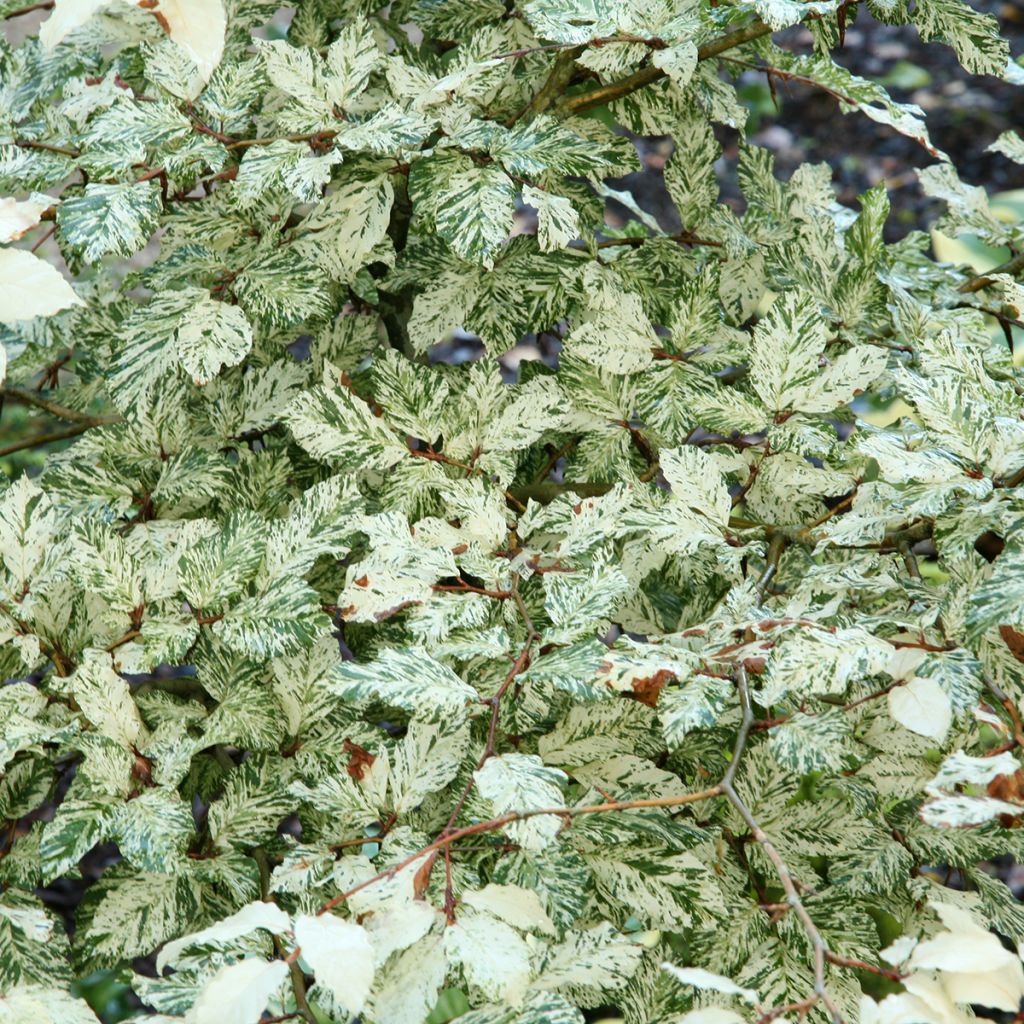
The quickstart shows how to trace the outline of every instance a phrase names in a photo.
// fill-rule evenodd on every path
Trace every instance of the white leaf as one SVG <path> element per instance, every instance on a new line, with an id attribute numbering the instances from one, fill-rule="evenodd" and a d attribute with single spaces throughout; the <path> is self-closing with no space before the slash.
<path id="1" fill-rule="evenodd" d="M 16 249 L 0 249 L 0 323 L 10 323 L 42 316 L 51 316 L 59 311 L 82 303 L 70 285 L 55 267 L 26 250 Z"/>
<path id="2" fill-rule="evenodd" d="M 188 53 L 196 64 L 204 80 L 208 79 L 219 63 L 223 53 L 226 25 L 226 16 L 222 0 L 161 0 L 159 7 L 151 10 L 173 41 Z"/>
<path id="3" fill-rule="evenodd" d="M 941 742 L 945 737 L 952 722 L 952 711 L 949 698 L 944 689 L 932 678 L 915 677 L 908 683 L 890 690 L 888 696 L 889 712 L 895 720 L 911 731 Z"/>
<path id="4" fill-rule="evenodd" d="M 901 936 L 878 954 L 886 961 L 895 966 L 904 962 L 913 951 L 917 944 L 917 938 L 910 936 Z"/>
<path id="5" fill-rule="evenodd" d="M 973 757 L 959 750 L 944 759 L 939 771 L 928 787 L 929 792 L 938 792 L 961 784 L 986 785 L 1000 775 L 1014 775 L 1020 766 L 1018 762 L 1008 750 L 991 757 Z"/>
<path id="6" fill-rule="evenodd" d="M 282 932 L 289 927 L 288 915 L 271 902 L 256 901 L 247 905 L 237 912 L 211 926 L 168 943 L 157 957 L 156 968 L 159 975 L 166 966 L 173 964 L 184 950 L 200 945 L 223 944 L 261 929 L 274 933 Z"/>
<path id="7" fill-rule="evenodd" d="M 759 998 L 758 993 L 751 989 L 741 987 L 728 978 L 708 971 L 702 968 L 681 968 L 665 961 L 661 967 L 681 982 L 702 989 L 717 991 L 729 995 L 738 995 L 747 1002 L 752 1004 L 757 1002 Z"/>
<path id="8" fill-rule="evenodd" d="M 295 918 L 293 929 L 296 941 L 301 948 L 301 956 L 316 977 L 318 985 L 323 985 L 346 1010 L 353 1014 L 361 1013 L 369 994 L 375 971 L 373 950 L 365 928 L 328 914 L 318 916 L 301 915 Z"/>
<path id="9" fill-rule="evenodd" d="M 908 967 L 913 970 L 932 970 L 980 973 L 1001 969 L 1007 964 L 1016 961 L 1019 965 L 1019 958 L 1013 953 L 1005 949 L 996 935 L 978 926 L 965 912 L 946 906 L 936 906 L 936 910 L 941 910 L 946 918 L 944 922 L 948 928 L 954 919 L 949 912 L 953 910 L 955 917 L 955 931 L 942 931 L 933 938 L 918 944 L 908 961 Z"/>
<path id="10" fill-rule="evenodd" d="M 521 999 L 531 976 L 530 951 L 524 939 L 505 923 L 487 914 L 469 911 L 461 913 L 455 924 L 448 927 L 445 933 L 445 951 L 450 961 L 460 964 L 470 986 L 479 989 L 487 999 L 516 1003 Z"/>
<path id="11" fill-rule="evenodd" d="M 55 0 L 53 12 L 45 22 L 40 26 L 39 37 L 44 46 L 51 49 L 61 42 L 67 35 L 86 22 L 95 14 L 110 4 L 113 0 Z"/>
<path id="12" fill-rule="evenodd" d="M 930 826 L 953 828 L 968 827 L 984 823 L 1004 814 L 1016 817 L 1024 812 L 1024 808 L 1009 802 L 986 796 L 955 795 L 938 798 L 923 805 L 920 812 L 921 819 Z"/>
<path id="13" fill-rule="evenodd" d="M 205 986 L 185 1019 L 186 1024 L 252 1024 L 259 1020 L 271 996 L 281 986 L 288 974 L 288 968 L 283 960 L 268 961 L 252 958 L 220 968 Z"/>
<path id="14" fill-rule="evenodd" d="M 463 903 L 490 914 L 521 930 L 535 930 L 551 935 L 555 934 L 555 929 L 536 892 L 516 885 L 502 885 L 490 883 L 481 890 L 470 891 L 463 896 Z"/>
<path id="15" fill-rule="evenodd" d="M 49 196 L 38 197 L 34 196 L 29 199 L 20 201 L 10 197 L 0 198 L 0 242 L 9 242 L 19 239 L 28 231 L 39 223 L 41 214 L 55 202 Z"/>
<path id="16" fill-rule="evenodd" d="M 397 899 L 383 909 L 377 909 L 366 917 L 366 930 L 374 951 L 374 958 L 378 967 L 383 966 L 392 954 L 417 942 L 428 933 L 442 915 L 423 900 L 410 899 L 403 901 Z"/>
<path id="17" fill-rule="evenodd" d="M 949 997 L 956 1003 L 976 1005 L 1016 1013 L 1024 996 L 1024 969 L 1019 958 L 1014 957 L 996 970 L 980 972 L 943 972 L 941 976 L 942 985 Z"/>

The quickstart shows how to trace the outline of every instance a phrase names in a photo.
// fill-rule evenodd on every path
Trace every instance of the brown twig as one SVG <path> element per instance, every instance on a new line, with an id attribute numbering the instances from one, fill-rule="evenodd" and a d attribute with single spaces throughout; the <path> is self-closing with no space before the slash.
<path id="1" fill-rule="evenodd" d="M 755 721 L 745 669 L 741 663 L 736 676 L 742 712 L 741 723 L 730 764 L 718 788 L 745 822 L 752 836 L 772 863 L 786 896 L 786 900 L 800 921 L 814 951 L 814 993 L 804 1001 L 808 1009 L 821 1002 L 831 1015 L 834 1024 L 842 1024 L 842 1015 L 826 987 L 825 968 L 829 947 L 806 910 L 799 893 L 797 883 L 785 862 L 759 824 L 749 807 L 734 788 L 734 778 L 751 729 Z M 772 1011 L 759 1019 L 770 1020 L 795 1007 L 791 1006 Z"/>
<path id="2" fill-rule="evenodd" d="M 441 835 L 430 844 L 404 859 L 397 864 L 324 903 L 316 913 L 323 914 L 346 901 L 358 892 L 378 882 L 392 877 L 421 858 L 427 857 L 464 838 L 498 830 L 510 824 L 540 816 L 553 815 L 569 820 L 582 815 L 648 808 L 668 808 L 707 800 L 722 795 L 721 785 L 717 785 L 696 792 L 673 797 L 655 798 L 613 802 L 575 807 L 545 808 L 523 811 L 515 811 Z"/>
<path id="3" fill-rule="evenodd" d="M 81 155 L 80 151 L 76 149 L 58 146 L 34 140 L 17 139 L 14 144 L 20 148 L 35 149 L 49 152 L 74 158 Z"/>
<path id="4" fill-rule="evenodd" d="M 52 443 L 72 438 L 85 432 L 98 424 L 90 423 L 79 423 L 71 427 L 22 439 L 0 449 L 0 458 L 18 451 Z"/>
<path id="5" fill-rule="evenodd" d="M 644 68 L 624 78 L 579 95 L 565 98 L 556 106 L 556 112 L 564 116 L 570 116 L 622 98 L 666 76 L 664 71 L 652 65 Z M 735 47 L 770 34 L 773 30 L 761 21 L 755 22 L 721 36 L 698 49 L 698 60 L 705 60 L 719 55 Z"/>
<path id="6" fill-rule="evenodd" d="M 51 10 L 54 6 L 54 0 L 42 0 L 42 2 L 37 2 L 9 12 L 3 15 L 3 20 L 9 20 L 41 10 Z"/>
<path id="7" fill-rule="evenodd" d="M 43 396 L 36 392 L 9 385 L 0 387 L 0 396 L 36 407 L 55 417 L 90 426 L 106 425 L 120 421 L 120 416 L 94 416 L 65 406 Z"/>
<path id="8" fill-rule="evenodd" d="M 685 233 L 667 235 L 635 236 L 605 239 L 595 243 L 598 249 L 620 246 L 638 247 L 652 241 L 667 240 L 685 244 L 720 248 L 724 246 L 722 242 L 708 239 Z"/>
<path id="9" fill-rule="evenodd" d="M 1000 265 L 970 279 L 959 287 L 958 292 L 963 293 L 974 293 L 994 283 L 991 275 L 1000 274 L 1006 274 L 1015 277 L 1019 272 L 1024 271 L 1024 253 L 1021 253 Z"/>

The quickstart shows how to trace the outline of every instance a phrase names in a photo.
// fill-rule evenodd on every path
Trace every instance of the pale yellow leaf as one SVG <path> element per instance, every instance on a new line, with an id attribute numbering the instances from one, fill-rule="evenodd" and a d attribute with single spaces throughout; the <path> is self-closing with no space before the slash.
<path id="1" fill-rule="evenodd" d="M 25 250 L 17 249 L 0 249 L 0 322 L 7 323 L 32 319 L 38 316 L 50 316 L 63 309 L 83 303 L 70 285 L 55 267 Z"/>
<path id="2" fill-rule="evenodd" d="M 369 994 L 375 972 L 374 953 L 366 930 L 360 926 L 328 914 L 317 916 L 302 915 L 295 918 L 293 931 L 304 961 L 315 975 L 318 984 L 329 990 L 336 1000 L 352 1014 L 361 1013 Z"/>
<path id="3" fill-rule="evenodd" d="M 19 239 L 29 230 L 39 223 L 41 215 L 53 202 L 46 197 L 33 197 L 26 200 L 17 200 L 11 197 L 0 198 L 0 242 L 9 242 Z"/>
<path id="4" fill-rule="evenodd" d="M 288 974 L 288 968 L 283 960 L 268 961 L 252 958 L 220 968 L 206 985 L 185 1019 L 186 1024 L 252 1024 L 259 1020 L 271 996 L 281 986 Z"/>
<path id="5" fill-rule="evenodd" d="M 940 741 L 944 739 L 952 722 L 952 711 L 948 695 L 933 678 L 916 677 L 906 684 L 896 687 L 889 692 L 888 699 L 890 713 L 895 720 L 912 732 Z"/>

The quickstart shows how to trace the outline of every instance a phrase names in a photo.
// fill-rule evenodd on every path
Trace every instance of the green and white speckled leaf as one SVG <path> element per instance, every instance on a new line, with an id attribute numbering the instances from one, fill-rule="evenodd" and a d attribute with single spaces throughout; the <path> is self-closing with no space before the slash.
<path id="1" fill-rule="evenodd" d="M 89 183 L 82 195 L 65 199 L 58 207 L 57 220 L 62 239 L 87 261 L 94 261 L 106 255 L 131 256 L 143 247 L 157 228 L 162 204 L 159 185 L 154 180 L 141 183 L 108 185 Z"/>
<path id="2" fill-rule="evenodd" d="M 811 714 L 796 711 L 783 723 L 769 730 L 769 746 L 774 756 L 781 766 L 802 775 L 809 772 L 841 767 L 847 750 L 846 741 L 852 733 L 848 717 L 839 708 Z"/>
<path id="3" fill-rule="evenodd" d="M 432 658 L 423 648 L 385 649 L 375 661 L 365 664 L 347 662 L 336 669 L 330 685 L 340 696 L 353 700 L 374 696 L 393 706 L 403 708 L 420 716 L 451 715 L 458 712 L 477 696 L 476 691 L 457 676 L 451 669 Z"/>
<path id="4" fill-rule="evenodd" d="M 953 47 L 960 62 L 970 73 L 1002 76 L 1010 56 L 1008 43 L 1000 35 L 999 23 L 993 15 L 980 12 L 960 0 L 922 0 L 914 5 L 910 13 L 910 19 L 917 28 L 923 40 L 938 39 Z"/>
<path id="5" fill-rule="evenodd" d="M 466 260 L 491 268 L 511 231 L 515 190 L 512 180 L 496 166 L 477 166 L 469 157 L 458 154 L 437 152 L 432 157 L 416 162 L 410 176 L 410 196 L 420 209 L 431 211 L 438 235 L 450 245 L 453 251 Z"/>
<path id="6" fill-rule="evenodd" d="M 349 469 L 387 469 L 408 456 L 408 450 L 398 435 L 343 383 L 336 383 L 341 375 L 330 367 L 326 367 L 324 383 L 305 393 L 285 412 L 284 418 L 296 439 L 313 457 Z"/>
<path id="7" fill-rule="evenodd" d="M 580 231 L 578 214 L 569 199 L 531 186 L 525 186 L 522 193 L 523 202 L 535 208 L 537 212 L 537 240 L 542 251 L 548 252 L 565 247 L 570 242 L 579 237 Z"/>
<path id="8" fill-rule="evenodd" d="M 496 816 L 512 811 L 527 811 L 543 808 L 565 807 L 563 790 L 568 778 L 562 771 L 546 766 L 536 755 L 504 754 L 490 759 L 474 773 L 478 794 L 488 802 Z M 540 815 L 506 826 L 505 830 L 512 839 L 527 850 L 540 850 L 553 841 L 561 826 L 561 819 L 556 815 Z"/>

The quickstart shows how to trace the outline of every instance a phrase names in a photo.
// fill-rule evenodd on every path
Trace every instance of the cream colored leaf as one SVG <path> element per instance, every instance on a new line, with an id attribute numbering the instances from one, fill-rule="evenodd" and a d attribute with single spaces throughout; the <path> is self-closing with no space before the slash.
<path id="1" fill-rule="evenodd" d="M 41 215 L 55 201 L 45 196 L 34 196 L 26 200 L 17 200 L 11 197 L 0 198 L 0 242 L 9 242 L 19 239 L 29 230 L 39 224 Z"/>
<path id="2" fill-rule="evenodd" d="M 301 956 L 316 977 L 317 984 L 329 990 L 336 1001 L 352 1014 L 359 1014 L 365 1005 L 375 974 L 374 953 L 366 930 L 360 926 L 328 914 L 316 916 L 302 915 L 295 918 L 293 929 L 296 941 L 301 949 Z"/>
<path id="3" fill-rule="evenodd" d="M 924 804 L 920 811 L 920 818 L 929 826 L 943 828 L 962 828 L 978 825 L 1002 815 L 1018 816 L 1022 810 L 1021 806 L 991 797 L 956 794 L 938 798 Z"/>
<path id="4" fill-rule="evenodd" d="M 981 972 L 943 972 L 940 977 L 944 990 L 955 1003 L 973 1004 L 1014 1013 L 1018 1010 L 1024 994 L 1024 969 L 1019 958 L 1013 957 L 996 970 Z"/>
<path id="5" fill-rule="evenodd" d="M 942 931 L 932 938 L 919 944 L 909 958 L 908 967 L 914 970 L 929 970 L 952 971 L 963 973 L 983 973 L 1004 968 L 1007 964 L 1020 961 L 1015 954 L 1005 949 L 996 935 L 976 926 L 952 931 Z"/>
<path id="6" fill-rule="evenodd" d="M 0 324 L 32 319 L 39 316 L 51 316 L 59 311 L 82 303 L 70 285 L 55 267 L 26 250 L 16 249 L 0 249 Z"/>
<path id="7" fill-rule="evenodd" d="M 450 961 L 460 964 L 470 986 L 480 990 L 486 998 L 498 1001 L 519 1002 L 531 977 L 530 950 L 524 939 L 508 925 L 488 914 L 467 911 L 462 913 L 455 924 L 445 931 L 445 951 Z"/>
<path id="8" fill-rule="evenodd" d="M 203 79 L 207 80 L 219 63 L 223 54 L 226 25 L 226 16 L 222 0 L 162 0 L 157 8 L 151 8 L 143 3 L 138 4 L 150 9 L 175 43 L 187 52 L 197 66 Z"/>
<path id="9" fill-rule="evenodd" d="M 288 968 L 283 960 L 268 961 L 252 958 L 220 968 L 205 986 L 185 1019 L 186 1024 L 251 1024 L 259 1020 L 271 996 L 281 986 L 288 974 Z"/>
<path id="10" fill-rule="evenodd" d="M 717 991 L 727 995 L 738 995 L 747 1002 L 752 1004 L 757 1002 L 759 998 L 758 993 L 752 989 L 741 987 L 728 978 L 711 972 L 701 968 L 692 967 L 688 968 L 682 968 L 670 963 L 664 962 L 662 968 L 682 983 L 701 989 Z"/>
<path id="11" fill-rule="evenodd" d="M 435 923 L 442 919 L 441 913 L 424 901 L 411 899 L 405 901 L 395 900 L 392 905 L 376 910 L 366 917 L 366 931 L 373 948 L 375 961 L 378 967 L 383 966 L 391 955 L 416 943 L 431 930 Z"/>
<path id="12" fill-rule="evenodd" d="M 87 22 L 95 14 L 111 4 L 112 0 L 56 0 L 52 14 L 40 27 L 39 38 L 45 47 L 52 48 L 61 42 L 68 34 Z"/>
<path id="13" fill-rule="evenodd" d="M 916 677 L 908 683 L 890 690 L 888 700 L 890 713 L 895 720 L 912 732 L 940 741 L 944 740 L 952 721 L 952 712 L 949 696 L 933 678 Z"/>
<path id="14" fill-rule="evenodd" d="M 551 935 L 555 934 L 555 929 L 536 892 L 516 885 L 503 885 L 490 883 L 482 889 L 469 892 L 464 895 L 463 902 L 477 909 L 488 913 L 521 930 L 535 930 Z"/>
<path id="15" fill-rule="evenodd" d="M 181 953 L 188 948 L 202 945 L 227 943 L 260 929 L 276 933 L 286 930 L 289 925 L 289 917 L 273 903 L 256 901 L 247 905 L 234 914 L 202 930 L 186 935 L 167 944 L 158 955 L 156 965 L 157 972 L 161 973 L 166 966 L 174 964 Z"/>

